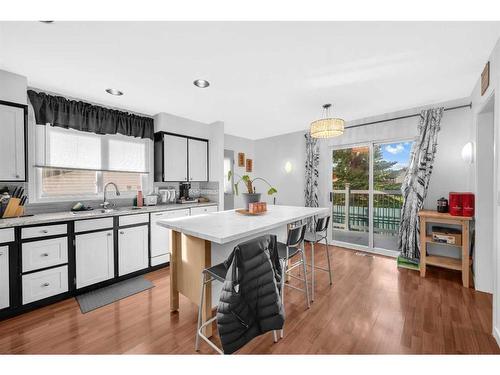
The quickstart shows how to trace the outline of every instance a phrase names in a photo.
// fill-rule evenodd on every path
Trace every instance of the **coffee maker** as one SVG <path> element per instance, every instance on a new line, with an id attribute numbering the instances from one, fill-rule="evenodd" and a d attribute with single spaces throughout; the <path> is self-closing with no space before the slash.
<path id="1" fill-rule="evenodd" d="M 179 188 L 179 203 L 196 202 L 197 200 L 189 197 L 189 191 L 192 185 L 188 182 L 181 182 Z"/>

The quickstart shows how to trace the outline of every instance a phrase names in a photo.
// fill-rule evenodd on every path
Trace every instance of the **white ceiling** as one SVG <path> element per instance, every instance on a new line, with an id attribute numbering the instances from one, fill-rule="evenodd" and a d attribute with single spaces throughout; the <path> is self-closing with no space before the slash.
<path id="1" fill-rule="evenodd" d="M 500 34 L 500 22 L 233 22 L 57 22 L 50 24 L 35 22 L 0 22 L 0 68 L 27 76 L 30 86 L 66 95 L 151 115 L 166 112 L 207 123 L 224 120 L 226 133 L 256 139 L 306 129 L 310 121 L 319 117 L 322 103 L 334 103 L 334 115 L 350 120 L 443 101 L 469 96 Z M 197 78 L 208 79 L 212 85 L 207 89 L 198 89 L 191 83 Z M 113 97 L 103 91 L 111 86 L 126 92 L 123 97 Z"/>

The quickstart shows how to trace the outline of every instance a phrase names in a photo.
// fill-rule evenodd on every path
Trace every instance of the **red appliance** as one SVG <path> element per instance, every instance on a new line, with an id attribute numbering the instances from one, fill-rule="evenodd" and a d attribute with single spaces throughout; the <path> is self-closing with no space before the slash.
<path id="1" fill-rule="evenodd" d="M 475 197 L 473 193 L 467 192 L 449 192 L 449 209 L 450 215 L 454 216 L 458 216 L 473 217 L 475 209 Z"/>
<path id="2" fill-rule="evenodd" d="M 461 193 L 457 192 L 450 192 L 449 195 L 449 211 L 450 215 L 455 216 L 462 216 L 463 212 L 462 200 L 462 196 Z"/>
<path id="3" fill-rule="evenodd" d="M 472 217 L 474 216 L 475 208 L 475 197 L 473 193 L 468 192 L 460 194 L 462 195 L 462 204 L 463 210 L 462 215 L 466 217 Z"/>

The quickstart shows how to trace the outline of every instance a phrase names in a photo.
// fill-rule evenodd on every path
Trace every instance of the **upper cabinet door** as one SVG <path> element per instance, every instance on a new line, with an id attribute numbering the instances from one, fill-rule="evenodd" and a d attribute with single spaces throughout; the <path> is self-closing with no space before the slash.
<path id="1" fill-rule="evenodd" d="M 25 133 L 24 135 L 25 128 L 24 124 L 25 118 L 24 113 L 24 109 L 17 107 L 0 104 L 0 177 L 0 181 L 25 181 L 25 147 L 24 143 Z"/>
<path id="2" fill-rule="evenodd" d="M 194 139 L 188 139 L 189 149 L 189 181 L 208 181 L 208 142 Z"/>
<path id="3" fill-rule="evenodd" d="M 164 137 L 164 166 L 163 164 L 164 181 L 188 181 L 187 168 L 188 163 L 187 144 L 188 138 L 165 134 Z"/>

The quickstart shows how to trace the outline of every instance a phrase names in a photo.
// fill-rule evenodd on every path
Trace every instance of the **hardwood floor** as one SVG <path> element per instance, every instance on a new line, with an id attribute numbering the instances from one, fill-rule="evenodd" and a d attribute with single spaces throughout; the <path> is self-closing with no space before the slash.
<path id="1" fill-rule="evenodd" d="M 329 286 L 327 273 L 317 272 L 316 299 L 309 310 L 305 310 L 304 295 L 294 290 L 286 289 L 286 311 L 285 338 L 274 344 L 270 333 L 260 337 L 241 349 L 239 353 L 266 354 L 316 354 L 417 353 L 500 353 L 492 334 L 492 295 L 461 288 L 460 273 L 429 267 L 426 279 L 420 279 L 418 272 L 407 270 L 398 270 L 394 259 L 375 256 L 359 256 L 354 251 L 332 247 L 334 271 L 334 286 Z M 155 284 L 154 288 L 83 315 L 74 298 L 16 317 L 0 322 L 0 353 L 39 354 L 117 354 L 121 353 L 194 354 L 194 338 L 197 310 L 195 305 L 180 296 L 180 312 L 171 314 L 169 310 L 169 270 L 164 269 L 145 275 Z M 323 248 L 317 246 L 316 261 L 322 265 L 326 265 Z M 202 342 L 201 353 L 213 353 L 209 346 Z"/>

